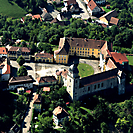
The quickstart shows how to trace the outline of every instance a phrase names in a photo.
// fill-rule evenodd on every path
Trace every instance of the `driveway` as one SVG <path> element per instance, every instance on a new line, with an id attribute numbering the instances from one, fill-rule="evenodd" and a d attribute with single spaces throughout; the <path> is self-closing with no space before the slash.
<path id="1" fill-rule="evenodd" d="M 33 106 L 34 97 L 36 93 L 33 93 L 31 101 L 26 113 L 25 119 L 24 119 L 22 127 L 22 133 L 28 133 L 29 130 L 31 125 L 30 126 L 32 117 L 32 112 L 34 107 Z"/>

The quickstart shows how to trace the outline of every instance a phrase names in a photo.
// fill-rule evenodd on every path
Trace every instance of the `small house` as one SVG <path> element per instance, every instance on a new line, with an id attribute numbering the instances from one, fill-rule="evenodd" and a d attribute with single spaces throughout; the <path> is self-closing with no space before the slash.
<path id="1" fill-rule="evenodd" d="M 69 119 L 69 115 L 67 111 L 60 106 L 59 106 L 55 108 L 53 112 L 53 119 L 54 123 L 58 126 L 58 125 L 62 124 L 63 120 L 65 119 L 63 118 Z"/>

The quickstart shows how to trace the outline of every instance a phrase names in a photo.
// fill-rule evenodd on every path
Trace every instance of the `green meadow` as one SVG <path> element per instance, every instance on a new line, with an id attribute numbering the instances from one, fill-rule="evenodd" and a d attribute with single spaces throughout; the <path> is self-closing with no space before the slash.
<path id="1" fill-rule="evenodd" d="M 14 2 L 10 2 L 7 0 L 0 0 L 0 14 L 5 15 L 9 17 L 16 18 L 20 18 L 24 16 L 25 16 L 26 13 L 25 10 L 20 7 Z"/>

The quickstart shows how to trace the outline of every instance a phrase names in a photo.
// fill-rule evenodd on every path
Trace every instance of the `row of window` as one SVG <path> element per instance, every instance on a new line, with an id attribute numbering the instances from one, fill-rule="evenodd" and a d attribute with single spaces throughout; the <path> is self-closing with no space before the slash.
<path id="1" fill-rule="evenodd" d="M 73 48 L 73 47 L 69 49 L 72 50 L 70 49 L 74 50 L 73 49 L 77 50 L 75 49 L 80 50 L 78 49 L 83 50 L 88 50 L 89 51 L 91 49 L 87 48 L 75 48 L 77 47 Z M 94 51 L 94 49 L 91 50 Z M 97 50 L 100 51 L 100 49 Z"/>
<path id="2" fill-rule="evenodd" d="M 58 56 L 63 58 L 63 54 L 62 56 L 60 55 Z M 66 55 L 64 55 L 64 58 L 66 58 Z"/>
<path id="3" fill-rule="evenodd" d="M 60 59 L 58 60 L 67 60 L 62 58 L 63 59 L 58 58 Z"/>

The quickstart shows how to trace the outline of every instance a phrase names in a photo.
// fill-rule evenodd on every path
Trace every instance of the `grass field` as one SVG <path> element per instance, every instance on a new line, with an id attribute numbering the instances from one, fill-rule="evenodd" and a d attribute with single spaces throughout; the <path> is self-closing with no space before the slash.
<path id="1" fill-rule="evenodd" d="M 102 7 L 105 11 L 106 13 L 112 10 L 113 9 L 106 9 L 106 7 Z"/>
<path id="2" fill-rule="evenodd" d="M 127 56 L 127 57 L 129 61 L 129 65 L 132 65 L 133 67 L 133 56 Z"/>
<path id="3" fill-rule="evenodd" d="M 91 75 L 95 74 L 94 73 L 93 67 L 87 64 L 81 63 L 79 63 L 78 67 L 79 73 L 80 78 L 81 77 L 85 77 Z"/>
<path id="4" fill-rule="evenodd" d="M 16 4 L 17 3 L 11 2 L 9 4 L 8 0 L 0 0 L 0 14 L 6 15 L 7 16 L 15 18 L 22 18 L 20 17 L 25 16 L 26 12 L 20 7 Z"/>
<path id="5" fill-rule="evenodd" d="M 133 0 L 130 0 L 129 3 L 133 2 Z"/>

